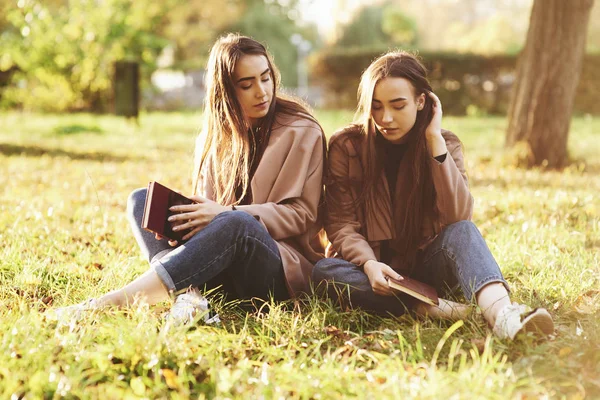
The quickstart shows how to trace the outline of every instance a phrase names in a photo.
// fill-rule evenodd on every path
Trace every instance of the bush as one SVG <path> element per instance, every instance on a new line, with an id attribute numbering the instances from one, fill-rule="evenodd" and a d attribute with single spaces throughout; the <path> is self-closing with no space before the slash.
<path id="1" fill-rule="evenodd" d="M 516 55 L 497 55 L 489 56 L 473 54 L 464 54 L 441 52 L 417 52 L 428 70 L 432 87 L 443 103 L 445 114 L 464 115 L 475 110 L 479 114 L 506 114 L 509 104 L 512 85 L 515 79 Z M 323 51 L 311 57 L 311 71 L 315 84 L 322 86 L 325 94 L 324 105 L 331 108 L 356 108 L 356 96 L 360 75 L 374 59 L 387 51 L 386 49 L 347 48 L 349 49 L 332 49 Z M 591 54 L 585 56 L 583 69 L 577 93 L 574 112 L 600 115 L 600 54 Z"/>

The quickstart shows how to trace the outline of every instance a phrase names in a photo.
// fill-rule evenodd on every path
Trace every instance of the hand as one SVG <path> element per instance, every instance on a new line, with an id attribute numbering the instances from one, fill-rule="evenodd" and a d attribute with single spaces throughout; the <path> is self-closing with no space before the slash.
<path id="1" fill-rule="evenodd" d="M 436 157 L 447 153 L 448 151 L 445 140 L 441 133 L 442 107 L 440 100 L 433 92 L 429 92 L 428 94 L 433 101 L 433 115 L 431 121 L 426 129 L 425 135 L 426 135 L 427 146 L 431 156 Z"/>
<path id="2" fill-rule="evenodd" d="M 187 240 L 197 233 L 212 221 L 216 215 L 231 209 L 221 205 L 213 201 L 200 196 L 189 197 L 197 203 L 189 205 L 179 205 L 170 207 L 170 211 L 179 213 L 168 218 L 168 221 L 174 223 L 181 222 L 173 227 L 173 231 L 191 230 L 183 236 L 182 240 Z"/>
<path id="3" fill-rule="evenodd" d="M 174 240 L 169 240 L 168 242 L 170 246 L 175 247 L 178 245 L 178 241 Z M 155 234 L 155 239 L 157 240 L 168 239 L 164 237 L 163 236 L 156 233 Z"/>
<path id="4" fill-rule="evenodd" d="M 432 139 L 436 139 L 437 137 L 441 137 L 441 125 L 443 113 L 442 106 L 440 99 L 432 92 L 428 92 L 428 96 L 432 99 L 433 103 L 432 107 L 433 111 L 432 119 L 426 129 L 426 135 L 428 142 Z"/>
<path id="5" fill-rule="evenodd" d="M 364 271 L 367 275 L 374 293 L 378 295 L 389 296 L 393 295 L 393 290 L 388 286 L 387 277 L 392 277 L 401 280 L 404 278 L 386 264 L 373 260 L 369 260 L 364 265 Z"/>

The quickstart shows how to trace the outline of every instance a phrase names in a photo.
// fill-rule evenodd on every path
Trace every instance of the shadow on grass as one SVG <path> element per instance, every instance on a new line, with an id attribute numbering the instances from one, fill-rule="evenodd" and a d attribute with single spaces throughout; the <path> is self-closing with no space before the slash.
<path id="1" fill-rule="evenodd" d="M 77 124 L 72 124 L 70 125 L 66 125 L 58 126 L 54 128 L 53 133 L 57 135 L 70 135 L 82 133 L 90 133 L 99 134 L 103 133 L 103 130 L 97 126 L 88 126 Z"/>
<path id="2" fill-rule="evenodd" d="M 53 148 L 47 148 L 36 146 L 26 146 L 0 143 L 0 154 L 3 154 L 7 156 L 21 156 L 38 157 L 46 155 L 52 157 L 67 157 L 73 160 L 80 160 L 104 162 L 119 162 L 141 160 L 144 158 L 137 156 L 121 156 L 108 153 L 98 152 L 82 153 Z"/>

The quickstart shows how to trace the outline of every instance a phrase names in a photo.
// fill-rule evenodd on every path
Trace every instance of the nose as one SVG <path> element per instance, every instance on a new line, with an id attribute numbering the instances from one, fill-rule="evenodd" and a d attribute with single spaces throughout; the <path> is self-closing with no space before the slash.
<path id="1" fill-rule="evenodd" d="M 392 114 L 386 107 L 383 111 L 382 120 L 383 123 L 387 123 L 392 122 L 393 118 L 392 119 Z"/>
<path id="2" fill-rule="evenodd" d="M 265 97 L 267 93 L 265 86 L 261 83 L 260 83 L 257 85 L 256 98 L 260 99 Z"/>

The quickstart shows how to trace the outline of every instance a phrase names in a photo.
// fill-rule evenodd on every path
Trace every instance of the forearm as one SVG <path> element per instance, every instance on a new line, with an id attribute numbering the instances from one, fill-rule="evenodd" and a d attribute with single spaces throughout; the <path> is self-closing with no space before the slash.
<path id="1" fill-rule="evenodd" d="M 427 143 L 430 154 L 432 158 L 434 158 L 447 153 L 448 149 L 445 140 L 440 132 L 439 134 L 431 135 L 427 137 Z"/>
<path id="2" fill-rule="evenodd" d="M 469 189 L 468 183 L 454 161 L 453 157 L 447 156 L 445 160 L 441 163 L 432 159 L 432 172 L 433 180 L 436 191 L 436 198 L 437 206 L 442 224 L 445 225 L 464 220 L 470 219 L 472 215 L 473 199 Z"/>

